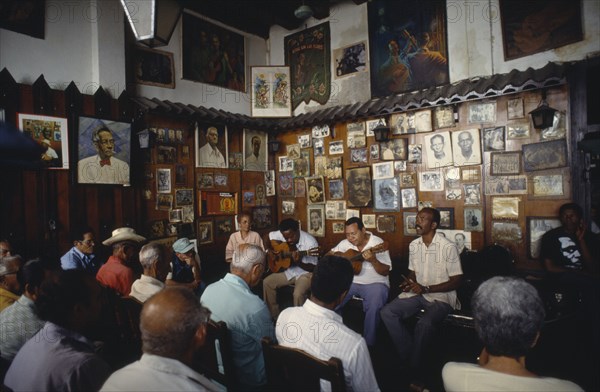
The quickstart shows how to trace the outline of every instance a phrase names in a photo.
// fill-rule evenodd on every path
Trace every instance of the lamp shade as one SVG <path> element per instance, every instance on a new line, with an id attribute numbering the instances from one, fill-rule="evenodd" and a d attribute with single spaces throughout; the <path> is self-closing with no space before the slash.
<path id="1" fill-rule="evenodd" d="M 298 19 L 305 20 L 312 16 L 313 15 L 313 11 L 310 6 L 303 4 L 297 8 L 294 12 L 294 14 Z"/>
<path id="2" fill-rule="evenodd" d="M 547 103 L 543 102 L 540 106 L 529 113 L 531 116 L 533 123 L 535 129 L 544 129 L 553 126 L 554 113 L 558 110 L 549 107 Z"/>
<path id="3" fill-rule="evenodd" d="M 269 152 L 273 153 L 277 153 L 279 151 L 280 147 L 280 141 L 276 140 L 271 140 L 268 142 L 268 146 Z"/>
<path id="4" fill-rule="evenodd" d="M 137 41 L 151 47 L 164 46 L 168 44 L 179 18 L 181 11 L 181 5 L 175 0 L 120 0 L 125 13 Z"/>
<path id="5" fill-rule="evenodd" d="M 378 142 L 384 142 L 388 141 L 389 134 L 390 130 L 390 128 L 385 126 L 379 126 L 375 128 L 374 127 L 373 131 L 375 139 Z"/>

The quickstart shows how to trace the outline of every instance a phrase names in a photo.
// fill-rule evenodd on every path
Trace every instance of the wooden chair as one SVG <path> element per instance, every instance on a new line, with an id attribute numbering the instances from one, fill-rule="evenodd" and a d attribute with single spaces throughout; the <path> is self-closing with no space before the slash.
<path id="1" fill-rule="evenodd" d="M 207 325 L 207 334 L 204 346 L 196 352 L 194 360 L 194 369 L 205 376 L 221 384 L 226 387 L 228 391 L 235 391 L 237 386 L 233 365 L 233 354 L 231 346 L 231 338 L 226 323 L 222 321 L 216 322 L 210 319 Z"/>
<path id="2" fill-rule="evenodd" d="M 321 360 L 299 349 L 289 348 L 274 344 L 269 337 L 262 338 L 263 353 L 268 381 L 268 390 L 277 391 L 295 391 L 299 392 L 316 391 L 320 391 L 320 379 L 328 380 L 331 384 L 331 391 L 346 391 L 346 387 L 342 363 L 340 359 L 333 357 L 326 361 Z"/>

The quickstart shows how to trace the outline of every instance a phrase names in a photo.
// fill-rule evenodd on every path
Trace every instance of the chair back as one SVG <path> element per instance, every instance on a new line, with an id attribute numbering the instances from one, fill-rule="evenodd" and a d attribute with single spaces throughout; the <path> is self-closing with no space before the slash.
<path id="1" fill-rule="evenodd" d="M 128 296 L 118 298 L 115 313 L 119 336 L 119 347 L 117 348 L 119 355 L 119 361 L 121 365 L 125 365 L 140 359 L 142 352 L 142 340 L 140 328 L 140 317 L 143 304 L 136 299 Z"/>
<path id="2" fill-rule="evenodd" d="M 269 390 L 276 391 L 320 391 L 320 379 L 328 380 L 331 384 L 331 391 L 346 391 L 346 387 L 342 363 L 340 359 L 333 357 L 326 361 L 321 360 L 299 349 L 285 347 L 274 344 L 270 338 L 266 337 L 262 339 L 263 352 L 267 376 Z"/>
<path id="3" fill-rule="evenodd" d="M 194 360 L 194 369 L 205 376 L 217 382 L 226 387 L 228 391 L 236 391 L 236 383 L 233 365 L 233 354 L 231 346 L 231 338 L 226 323 L 222 321 L 216 322 L 210 319 L 207 325 L 207 334 L 204 346 L 196 352 Z"/>

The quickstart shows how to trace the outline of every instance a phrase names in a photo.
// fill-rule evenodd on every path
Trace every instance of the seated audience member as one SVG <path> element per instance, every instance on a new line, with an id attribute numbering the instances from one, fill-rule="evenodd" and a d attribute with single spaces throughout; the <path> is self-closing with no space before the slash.
<path id="1" fill-rule="evenodd" d="M 94 253 L 95 241 L 95 235 L 89 227 L 84 227 L 76 231 L 73 240 L 73 247 L 60 258 L 62 270 L 77 269 L 82 269 L 95 276 L 100 268 L 101 263 Z"/>
<path id="2" fill-rule="evenodd" d="M 544 306 L 535 288 L 521 279 L 510 277 L 495 277 L 483 283 L 476 291 L 472 299 L 472 306 L 476 332 L 484 345 L 478 364 L 449 362 L 444 366 L 442 373 L 445 390 L 449 392 L 460 391 L 583 391 L 573 382 L 547 377 L 540 377 L 528 370 L 525 365 L 526 354 L 537 342 L 545 316 Z"/>
<path id="3" fill-rule="evenodd" d="M 139 255 L 139 259 L 143 269 L 143 273 L 140 278 L 133 282 L 130 295 L 142 303 L 165 287 L 165 281 L 167 276 L 170 271 L 170 265 L 167 258 L 166 250 L 164 246 L 156 243 L 151 243 L 143 246 L 140 251 Z"/>
<path id="4" fill-rule="evenodd" d="M 30 260 L 22 267 L 20 275 L 20 283 L 23 288 L 23 294 L 16 302 L 9 306 L 0 313 L 0 353 L 2 358 L 11 362 L 23 344 L 43 327 L 44 323 L 39 317 L 34 303 L 37 299 L 39 292 L 40 285 L 44 279 L 45 271 L 40 260 Z"/>
<path id="5" fill-rule="evenodd" d="M 17 278 L 17 275 L 21 268 L 22 264 L 22 258 L 18 255 L 14 255 L 0 258 L 0 312 L 19 299 L 19 295 L 21 292 L 21 286 Z"/>
<path id="6" fill-rule="evenodd" d="M 134 272 L 131 266 L 136 260 L 137 251 L 139 244 L 145 241 L 145 238 L 137 234 L 134 229 L 126 227 L 116 229 L 112 232 L 112 236 L 102 243 L 106 246 L 112 246 L 113 252 L 105 264 L 101 266 L 96 276 L 97 280 L 105 286 L 113 289 L 122 296 L 126 296 L 130 293 L 132 284 L 134 280 Z"/>
<path id="7" fill-rule="evenodd" d="M 230 263 L 232 260 L 234 250 L 241 244 L 245 243 L 257 245 L 264 250 L 263 242 L 259 234 L 251 230 L 252 220 L 252 216 L 247 212 L 243 212 L 237 215 L 237 220 L 239 227 L 239 231 L 232 233 L 226 246 L 225 257 L 226 262 Z"/>
<path id="8" fill-rule="evenodd" d="M 213 320 L 225 322 L 231 335 L 231 340 L 236 377 L 242 390 L 260 390 L 266 383 L 266 374 L 262 352 L 261 339 L 266 336 L 274 339 L 274 330 L 270 314 L 264 302 L 250 290 L 260 282 L 265 269 L 265 253 L 259 246 L 250 244 L 241 244 L 234 252 L 231 264 L 231 271 L 223 279 L 208 286 L 201 298 L 201 302 L 211 310 Z"/>
<path id="9" fill-rule="evenodd" d="M 302 307 L 291 307 L 282 311 L 277 321 L 276 332 L 277 339 L 280 345 L 302 350 L 322 360 L 328 360 L 332 357 L 339 358 L 342 362 L 347 387 L 349 391 L 379 391 L 366 342 L 361 336 L 343 324 L 342 317 L 334 311 L 348 293 L 354 276 L 352 266 L 346 258 L 330 255 L 326 255 L 320 260 L 314 270 L 311 285 L 311 296 Z M 335 341 L 329 342 L 325 339 L 316 339 L 315 336 L 327 337 L 333 332 Z M 321 390 L 329 390 L 329 382 L 322 380 L 321 385 Z"/>
<path id="10" fill-rule="evenodd" d="M 189 239 L 184 237 L 177 240 L 173 245 L 174 254 L 171 264 L 171 272 L 167 278 L 166 284 L 171 285 L 177 285 L 186 287 L 191 289 L 197 294 L 201 293 L 205 286 L 201 280 L 201 269 L 199 257 L 194 249 L 194 245 Z"/>
<path id="11" fill-rule="evenodd" d="M 95 279 L 82 270 L 57 271 L 54 275 L 49 275 L 42 284 L 36 304 L 41 318 L 47 321 L 42 329 L 25 343 L 14 359 L 5 377 L 4 384 L 13 391 L 97 391 L 110 374 L 110 367 L 95 352 L 95 348 L 91 339 L 99 323 L 102 306 L 102 289 Z"/>
<path id="12" fill-rule="evenodd" d="M 102 387 L 101 391 L 218 391 L 217 386 L 191 368 L 195 351 L 204 345 L 207 331 L 206 325 L 210 316 L 210 311 L 202 306 L 191 290 L 181 287 L 167 287 L 145 302 L 141 313 L 140 326 L 142 337 L 142 355 L 141 359 L 113 373 Z"/>
<path id="13" fill-rule="evenodd" d="M 0 257 L 2 257 L 11 256 L 13 251 L 10 241 L 6 239 L 1 239 L 0 242 Z"/>

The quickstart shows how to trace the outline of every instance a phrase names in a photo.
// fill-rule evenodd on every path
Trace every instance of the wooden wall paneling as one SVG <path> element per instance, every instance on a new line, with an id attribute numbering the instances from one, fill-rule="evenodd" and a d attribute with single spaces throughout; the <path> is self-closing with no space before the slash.
<path id="1" fill-rule="evenodd" d="M 32 87 L 33 93 L 33 105 L 35 114 L 46 115 L 50 115 L 55 112 L 55 108 L 53 102 L 53 96 L 52 92 L 43 75 L 40 75 L 37 80 L 33 83 Z"/>
<path id="2" fill-rule="evenodd" d="M 19 107 L 20 99 L 19 86 L 8 70 L 5 67 L 0 73 L 0 108 L 4 109 L 5 113 L 5 121 L 14 125 L 16 122 L 16 112 L 21 109 Z"/>

